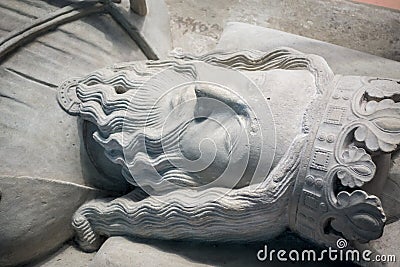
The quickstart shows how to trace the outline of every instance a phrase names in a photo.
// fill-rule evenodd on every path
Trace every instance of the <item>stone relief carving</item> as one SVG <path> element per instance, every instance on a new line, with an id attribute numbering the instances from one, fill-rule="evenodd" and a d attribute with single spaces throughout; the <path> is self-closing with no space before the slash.
<path id="1" fill-rule="evenodd" d="M 393 152 L 397 148 L 396 117 L 391 110 L 395 104 L 394 99 L 385 98 L 386 94 L 389 98 L 400 89 L 398 82 L 390 80 L 383 80 L 372 78 L 344 77 L 339 79 L 335 88 L 331 94 L 322 122 L 318 127 L 317 134 L 317 139 L 314 145 L 312 162 L 309 168 L 305 173 L 305 180 L 297 208 L 297 219 L 291 226 L 310 238 L 310 239 L 323 241 L 326 245 L 332 245 L 338 234 L 331 236 L 327 233 L 339 232 L 347 239 L 364 243 L 379 238 L 382 234 L 386 217 L 379 198 L 364 191 L 362 186 L 374 179 L 387 179 L 387 174 L 375 177 L 377 167 L 372 159 L 371 154 L 375 157 L 375 162 L 379 162 L 379 157 L 385 157 L 385 153 Z M 383 89 L 377 89 L 372 95 L 374 99 L 368 93 L 372 85 L 378 82 Z M 392 92 L 384 94 L 382 90 Z M 332 138 L 325 138 L 326 134 Z"/>
<path id="2" fill-rule="evenodd" d="M 353 246 L 379 237 L 385 225 L 399 219 L 397 188 L 400 167 L 398 149 L 398 81 L 366 77 L 335 76 L 322 58 L 285 48 L 266 53 L 257 51 L 216 52 L 200 56 L 187 55 L 177 50 L 163 61 L 140 61 L 116 64 L 83 77 L 68 80 L 57 88 L 69 76 L 81 75 L 114 62 L 164 58 L 170 48 L 168 9 L 162 0 L 28 1 L 5 0 L 0 6 L 3 15 L 0 45 L 1 76 L 0 87 L 1 132 L 0 219 L 0 266 L 13 266 L 34 262 L 53 252 L 72 237 L 71 218 L 78 242 L 85 251 L 97 250 L 105 237 L 116 235 L 171 239 L 230 241 L 264 241 L 289 229 L 314 242 L 330 245 L 340 237 L 348 239 Z M 245 38 L 263 49 L 276 45 L 263 43 L 257 36 L 253 39 L 233 30 L 235 38 L 224 42 L 246 48 Z M 350 55 L 338 49 L 335 55 Z M 393 65 L 385 61 L 386 70 Z M 55 101 L 56 94 L 63 110 Z"/>
<path id="3" fill-rule="evenodd" d="M 59 87 L 58 100 L 64 110 L 94 124 L 97 128 L 93 136 L 95 142 L 102 146 L 109 161 L 120 166 L 121 175 L 136 188 L 127 195 L 115 198 L 93 200 L 81 206 L 76 212 L 72 222 L 77 234 L 77 241 L 84 250 L 91 251 L 99 248 L 104 236 L 123 235 L 168 239 L 191 239 L 221 241 L 252 241 L 269 239 L 289 228 L 309 240 L 326 245 L 335 245 L 337 239 L 343 237 L 354 243 L 364 243 L 380 237 L 388 216 L 379 198 L 381 193 L 373 183 L 384 184 L 388 176 L 386 165 L 399 144 L 398 109 L 399 82 L 388 79 L 334 75 L 322 58 L 283 48 L 267 53 L 255 51 L 217 52 L 197 57 L 176 51 L 168 60 L 116 64 L 83 77 L 68 80 Z M 287 114 L 275 114 L 268 105 L 285 105 L 285 95 L 270 100 L 266 87 L 274 87 L 264 75 L 288 77 L 300 69 L 313 76 L 311 87 L 315 90 L 303 105 L 300 95 L 297 107 L 286 106 Z M 287 144 L 274 134 L 290 127 L 291 108 L 300 108 L 304 114 L 290 133 L 293 138 Z M 215 122 L 229 132 L 226 136 L 215 126 Z M 252 77 L 256 84 L 247 80 L 247 76 Z M 208 145 L 206 139 L 212 139 Z"/>

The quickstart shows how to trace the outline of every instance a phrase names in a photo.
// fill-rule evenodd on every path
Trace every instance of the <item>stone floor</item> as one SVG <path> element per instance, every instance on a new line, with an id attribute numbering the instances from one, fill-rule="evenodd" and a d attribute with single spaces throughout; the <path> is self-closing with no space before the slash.
<path id="1" fill-rule="evenodd" d="M 108 247 L 100 249 L 99 253 L 85 253 L 76 248 L 72 243 L 72 241 L 67 243 L 52 256 L 36 263 L 27 265 L 26 267 L 62 267 L 66 266 L 81 267 L 103 267 L 158 266 L 178 267 L 191 266 L 201 267 L 210 266 L 224 266 L 228 267 L 251 266 L 289 267 L 294 266 L 317 267 L 321 266 L 328 267 L 332 267 L 337 266 L 337 263 L 328 261 L 318 262 L 279 262 L 279 261 L 267 262 L 257 261 L 256 254 L 266 243 L 270 249 L 296 249 L 300 251 L 304 249 L 311 249 L 312 247 L 294 236 L 290 235 L 261 244 L 247 244 L 243 245 L 235 244 L 230 245 L 216 244 L 208 244 L 167 241 L 142 241 L 132 242 L 127 239 L 120 237 L 114 237 L 112 241 L 108 243 Z M 373 242 L 375 250 L 376 249 L 385 255 L 399 255 L 398 249 L 394 247 L 388 247 L 387 244 L 396 243 L 399 235 L 399 223 L 395 223 L 386 227 L 384 235 L 381 239 Z M 355 264 L 340 262 L 340 266 L 345 267 L 356 267 Z M 387 264 L 387 267 L 398 267 L 398 261 Z"/>
<path id="2" fill-rule="evenodd" d="M 316 39 L 373 54 L 395 60 L 400 61 L 400 11 L 396 10 L 343 0 L 265 0 L 261 1 L 253 0 L 204 0 L 200 1 L 194 0 L 166 0 L 170 10 L 173 47 L 180 47 L 189 52 L 201 53 L 211 50 L 217 42 L 226 22 L 235 21 L 243 22 L 288 32 Z"/>

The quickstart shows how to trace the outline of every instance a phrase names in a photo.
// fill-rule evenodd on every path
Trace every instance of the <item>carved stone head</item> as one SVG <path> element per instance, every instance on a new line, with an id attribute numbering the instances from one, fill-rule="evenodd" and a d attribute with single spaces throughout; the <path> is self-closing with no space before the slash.
<path id="1" fill-rule="evenodd" d="M 380 237 L 387 218 L 380 199 L 389 175 L 390 161 L 400 142 L 399 115 L 397 103 L 400 92 L 399 83 L 393 80 L 363 77 L 335 76 L 322 58 L 287 49 L 279 49 L 269 53 L 246 51 L 231 53 L 218 52 L 199 57 L 177 54 L 172 60 L 125 63 L 95 72 L 83 78 L 66 81 L 60 88 L 58 99 L 63 109 L 94 124 L 94 143 L 102 147 L 109 162 L 121 166 L 119 170 L 127 181 L 153 195 L 175 194 L 177 199 L 189 188 L 205 192 L 211 188 L 234 188 L 232 195 L 237 196 L 242 192 L 237 188 L 248 188 L 244 198 L 250 203 L 265 204 L 270 212 L 259 227 L 276 226 L 274 216 L 281 216 L 279 231 L 286 227 L 315 242 L 332 245 L 340 236 L 359 244 Z M 248 231 L 245 239 L 258 239 L 269 235 L 256 235 L 257 231 Z M 82 218 L 79 214 L 76 225 L 78 229 Z M 221 240 L 241 239 L 228 236 Z M 96 166 L 97 155 L 92 155 Z"/>

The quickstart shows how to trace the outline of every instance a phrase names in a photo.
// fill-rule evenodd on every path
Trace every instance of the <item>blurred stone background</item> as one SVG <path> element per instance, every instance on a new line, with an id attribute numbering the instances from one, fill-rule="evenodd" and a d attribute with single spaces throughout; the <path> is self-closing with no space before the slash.
<path id="1" fill-rule="evenodd" d="M 393 9 L 345 0 L 216 0 L 166 0 L 170 12 L 173 47 L 181 47 L 185 52 L 203 53 L 213 49 L 218 40 L 226 22 L 234 21 L 243 22 L 279 30 L 312 38 L 387 58 L 400 61 L 400 10 L 394 8 L 400 5 L 400 0 L 383 0 L 379 1 L 365 0 L 359 0 L 366 2 L 379 2 L 392 4 Z"/>

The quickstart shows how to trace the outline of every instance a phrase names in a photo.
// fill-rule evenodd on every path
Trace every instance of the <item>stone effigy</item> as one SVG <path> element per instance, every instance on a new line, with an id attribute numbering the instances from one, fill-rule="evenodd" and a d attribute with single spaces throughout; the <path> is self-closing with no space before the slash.
<path id="1" fill-rule="evenodd" d="M 68 113 L 79 116 L 95 125 L 93 137 L 96 143 L 104 148 L 104 153 L 111 162 L 120 166 L 121 175 L 137 188 L 130 193 L 119 198 L 95 199 L 81 206 L 74 215 L 73 222 L 79 244 L 85 250 L 91 251 L 100 247 L 103 236 L 128 235 L 149 238 L 219 241 L 252 241 L 269 239 L 289 228 L 309 240 L 330 246 L 343 237 L 356 246 L 381 237 L 385 223 L 394 221 L 399 215 L 398 207 L 386 199 L 385 186 L 389 180 L 397 180 L 398 165 L 393 164 L 399 142 L 397 95 L 400 91 L 400 82 L 390 79 L 350 76 L 335 76 L 322 58 L 288 49 L 280 49 L 267 53 L 255 51 L 217 52 L 198 57 L 177 52 L 171 60 L 123 63 L 95 72 L 85 77 L 66 81 L 59 87 L 58 102 Z M 230 133 L 223 139 L 214 122 Z M 204 144 L 204 139 L 212 139 L 214 147 Z M 88 153 L 93 155 L 88 145 Z"/>
<path id="2" fill-rule="evenodd" d="M 224 48 L 219 52 L 196 56 L 175 52 L 164 60 L 146 61 L 165 57 L 169 50 L 168 19 L 164 1 L 50 1 L 32 0 L 30 5 L 24 1 L 5 0 L 0 6 L 4 16 L 0 33 L 0 105 L 2 130 L 0 134 L 0 265 L 11 266 L 31 262 L 50 254 L 75 235 L 80 247 L 87 252 L 97 250 L 106 237 L 114 236 L 213 241 L 265 241 L 289 229 L 315 243 L 331 246 L 340 238 L 346 238 L 354 246 L 379 238 L 384 227 L 399 218 L 398 98 L 400 81 L 382 78 L 334 75 L 324 59 L 286 48 L 265 52 Z M 251 39 L 233 29 L 225 38 L 230 47 L 245 47 Z M 246 34 L 257 36 L 248 25 L 242 25 Z M 93 70 L 122 61 L 129 61 L 98 70 Z M 266 44 L 257 42 L 261 50 Z"/>

